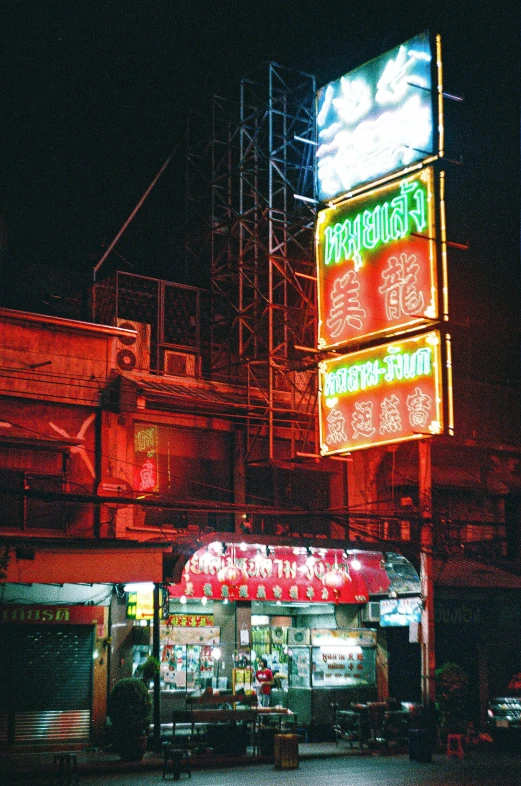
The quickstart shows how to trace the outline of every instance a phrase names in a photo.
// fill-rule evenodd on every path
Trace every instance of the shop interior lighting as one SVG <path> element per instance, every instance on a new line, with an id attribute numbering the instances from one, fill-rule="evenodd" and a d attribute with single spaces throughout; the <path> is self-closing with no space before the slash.
<path id="1" fill-rule="evenodd" d="M 201 604 L 203 605 L 207 605 L 208 600 L 206 596 L 203 596 L 201 599 Z"/>
<path id="2" fill-rule="evenodd" d="M 152 592 L 154 588 L 154 584 L 151 582 L 140 582 L 136 583 L 129 583 L 124 585 L 124 592 L 136 592 L 147 593 Z"/>
<path id="3" fill-rule="evenodd" d="M 360 570 L 362 567 L 361 561 L 356 558 L 355 557 L 352 561 L 351 559 L 350 566 L 355 570 Z"/>
<path id="4" fill-rule="evenodd" d="M 187 599 L 186 596 L 182 595 L 180 598 L 180 603 L 184 605 L 185 604 L 187 603 Z"/>

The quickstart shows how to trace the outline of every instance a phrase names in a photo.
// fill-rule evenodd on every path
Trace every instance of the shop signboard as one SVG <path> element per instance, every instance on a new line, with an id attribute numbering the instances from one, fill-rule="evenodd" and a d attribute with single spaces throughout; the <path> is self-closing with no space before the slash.
<path id="1" fill-rule="evenodd" d="M 421 171 L 323 210 L 317 215 L 316 246 L 318 292 L 318 347 L 322 349 L 339 347 L 381 336 L 386 337 L 417 329 L 439 318 L 437 257 L 436 245 L 434 172 L 431 166 Z"/>
<path id="2" fill-rule="evenodd" d="M 312 647 L 312 687 L 372 686 L 376 685 L 376 650 L 372 647 L 324 645 L 320 647 Z"/>
<path id="3" fill-rule="evenodd" d="M 353 647 L 376 647 L 377 642 L 375 630 L 365 629 L 350 630 L 334 629 L 311 629 L 311 644 L 316 646 L 337 645 L 347 645 Z"/>
<path id="4" fill-rule="evenodd" d="M 159 491 L 158 465 L 158 427 L 141 423 L 134 424 L 134 490 L 143 492 Z"/>
<path id="5" fill-rule="evenodd" d="M 162 624 L 160 627 L 160 637 L 161 645 L 192 645 L 215 646 L 220 643 L 220 627 L 215 626 L 186 628 L 188 627 L 177 627 Z"/>
<path id="6" fill-rule="evenodd" d="M 313 558 L 309 559 L 307 549 L 302 547 L 279 547 L 268 549 L 251 544 L 242 544 L 238 546 L 229 546 L 225 554 L 217 553 L 211 548 L 198 550 L 187 563 L 179 583 L 169 586 L 170 597 L 193 599 L 205 597 L 209 599 L 257 600 L 318 603 L 330 602 L 360 604 L 366 603 L 370 596 L 361 570 L 354 570 L 344 558 L 342 550 L 313 548 Z M 322 576 L 335 567 L 349 574 L 349 581 L 341 588 L 337 598 L 334 592 L 323 585 Z M 236 565 L 244 570 L 244 578 L 237 587 L 230 587 L 220 582 L 217 575 L 221 569 L 228 565 Z"/>
<path id="7" fill-rule="evenodd" d="M 127 611 L 126 616 L 130 619 L 142 620 L 153 619 L 154 613 L 154 604 L 153 589 L 148 590 L 143 590 L 127 592 Z M 159 609 L 159 613 L 160 619 L 163 615 L 163 597 L 162 590 L 160 590 Z"/>
<path id="8" fill-rule="evenodd" d="M 319 405 L 320 449 L 322 455 L 346 453 L 365 448 L 384 445 L 441 433 L 444 431 L 441 346 L 441 336 L 439 330 L 422 334 L 319 362 Z"/>
<path id="9" fill-rule="evenodd" d="M 442 142 L 441 104 L 437 105 L 439 114 L 436 119 L 434 96 L 441 102 L 441 95 L 433 71 L 433 48 L 429 32 L 424 32 L 323 87 L 318 91 L 316 105 L 317 129 L 317 191 L 320 201 L 330 200 L 363 185 L 435 156 Z"/>
<path id="10" fill-rule="evenodd" d="M 45 605 L 23 604 L 7 604 L 0 609 L 0 623 L 6 623 L 48 625 L 57 625 L 69 624 L 73 625 L 92 624 L 103 625 L 105 618 L 105 607 L 101 606 L 69 605 Z"/>
<path id="11" fill-rule="evenodd" d="M 413 623 L 417 623 L 421 622 L 421 611 L 422 609 L 421 598 L 417 597 L 407 598 L 385 599 L 380 601 L 380 625 L 383 627 L 394 627 L 407 626 Z"/>

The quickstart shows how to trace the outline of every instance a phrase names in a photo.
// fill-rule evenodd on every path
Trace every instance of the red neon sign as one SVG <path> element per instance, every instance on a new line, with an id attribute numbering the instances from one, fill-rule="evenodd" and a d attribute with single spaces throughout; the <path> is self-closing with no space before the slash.
<path id="1" fill-rule="evenodd" d="M 318 348 L 336 347 L 373 336 L 389 336 L 416 328 L 437 319 L 439 313 L 436 264 L 434 176 L 432 167 L 347 201 L 318 213 L 316 234 L 319 319 Z"/>
<path id="2" fill-rule="evenodd" d="M 443 432 L 441 337 L 439 331 L 432 331 L 413 338 L 408 338 L 321 362 L 319 366 L 319 414 L 321 453 L 325 455 L 350 452 L 358 449 L 414 439 Z"/>

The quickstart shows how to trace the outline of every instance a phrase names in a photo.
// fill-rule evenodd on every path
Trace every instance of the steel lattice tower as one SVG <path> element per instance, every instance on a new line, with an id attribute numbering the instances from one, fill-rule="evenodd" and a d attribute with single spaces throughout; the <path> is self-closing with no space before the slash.
<path id="1" fill-rule="evenodd" d="M 316 452 L 314 423 L 315 393 L 315 373 L 303 363 L 303 353 L 294 347 L 315 346 L 314 189 L 314 119 L 315 77 L 270 63 L 259 78 L 242 78 L 237 101 L 214 97 L 212 108 L 212 137 L 210 145 L 192 146 L 188 156 L 188 172 L 192 186 L 196 186 L 206 165 L 211 195 L 210 255 L 211 259 L 211 378 L 246 386 L 251 404 L 248 431 L 248 455 L 273 459 L 275 428 L 290 421 L 295 450 Z M 283 394 L 290 402 L 291 417 L 278 406 Z"/>

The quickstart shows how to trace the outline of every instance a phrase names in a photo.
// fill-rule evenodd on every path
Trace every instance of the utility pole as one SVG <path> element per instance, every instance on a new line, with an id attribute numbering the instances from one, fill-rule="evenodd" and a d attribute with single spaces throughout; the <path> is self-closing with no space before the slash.
<path id="1" fill-rule="evenodd" d="M 420 576 L 423 604 L 420 631 L 421 655 L 421 684 L 422 702 L 425 707 L 431 707 L 435 699 L 435 655 L 433 558 L 432 487 L 431 452 L 431 439 L 420 439 L 418 443 L 419 453 L 419 500 L 421 519 L 420 548 Z"/>

